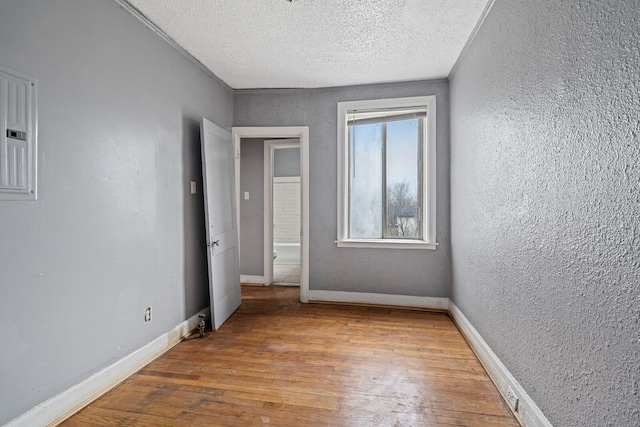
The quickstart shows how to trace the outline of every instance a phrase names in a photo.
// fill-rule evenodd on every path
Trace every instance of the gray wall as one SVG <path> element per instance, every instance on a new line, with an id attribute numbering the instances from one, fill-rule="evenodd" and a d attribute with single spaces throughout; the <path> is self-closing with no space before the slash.
<path id="1" fill-rule="evenodd" d="M 191 197 L 188 183 L 194 179 L 202 189 L 199 138 L 199 117 L 206 116 L 229 130 L 232 123 L 232 91 L 210 78 L 116 4 L 107 0 L 3 0 L 0 4 L 0 63 L 35 76 L 39 82 L 39 199 L 33 203 L 0 201 L 0 425 L 141 347 L 208 305 L 207 269 L 205 259 L 202 191 Z M 143 321 L 144 308 L 153 306 L 153 321 L 147 325 Z"/>
<path id="2" fill-rule="evenodd" d="M 264 276 L 264 159 L 264 139 L 242 138 L 241 143 L 240 189 L 241 193 L 240 202 L 240 274 L 247 275 Z M 250 200 L 244 200 L 244 194 L 248 190 L 250 194 Z"/>
<path id="3" fill-rule="evenodd" d="M 640 426 L 640 240 L 640 94 L 639 64 L 640 2 L 632 1 L 531 2 L 521 1 L 497 1 L 451 81 L 452 126 L 451 155 L 452 199 L 453 299 L 555 426 Z"/>
<path id="4" fill-rule="evenodd" d="M 285 149 L 278 149 L 274 151 L 273 172 L 274 177 L 300 177 L 300 148 L 287 148 Z M 299 139 L 294 139 L 295 142 L 299 142 Z"/>
<path id="5" fill-rule="evenodd" d="M 333 290 L 419 296 L 444 297 L 449 296 L 449 145 L 449 118 L 448 81 L 441 80 L 379 85 L 306 90 L 246 90 L 234 92 L 234 126 L 310 126 L 310 290 Z M 436 251 L 412 250 L 337 248 L 335 242 L 337 235 L 336 161 L 337 155 L 337 102 L 343 101 L 416 96 L 436 95 L 438 112 L 437 123 L 437 240 L 440 245 Z"/>

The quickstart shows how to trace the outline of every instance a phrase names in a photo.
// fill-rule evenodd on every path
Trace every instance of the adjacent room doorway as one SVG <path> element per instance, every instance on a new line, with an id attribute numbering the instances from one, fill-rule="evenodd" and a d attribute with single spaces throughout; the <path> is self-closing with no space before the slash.
<path id="1" fill-rule="evenodd" d="M 240 157 L 242 139 L 255 138 L 265 139 L 265 150 L 272 150 L 285 149 L 287 144 L 292 145 L 291 139 L 298 139 L 300 167 L 299 183 L 300 193 L 300 235 L 299 242 L 300 300 L 308 303 L 309 281 L 309 148 L 309 134 L 308 127 L 233 127 L 232 132 L 235 154 L 235 163 L 236 211 L 238 215 L 238 224 L 240 224 L 240 209 L 242 197 L 240 183 L 240 170 L 241 166 Z M 273 218 L 266 218 L 272 215 L 270 198 L 265 197 L 265 237 L 263 242 L 264 248 L 264 284 L 270 284 L 274 282 Z M 265 181 L 271 188 L 273 184 L 271 171 L 264 167 Z M 278 141 L 269 140 L 286 139 L 285 145 L 277 149 Z M 242 259 L 242 248 L 239 255 Z M 281 252 L 279 257 L 285 257 Z M 266 148 L 273 143 L 273 147 Z"/>
<path id="2" fill-rule="evenodd" d="M 300 286 L 300 238 L 301 222 L 300 147 L 299 138 L 290 139 L 264 140 L 264 252 L 273 254 L 269 265 L 265 265 L 265 284 L 269 284 L 266 277 L 271 277 L 271 284 L 287 286 Z M 270 262 L 265 257 L 265 262 Z M 267 272 L 271 268 L 270 274 Z"/>

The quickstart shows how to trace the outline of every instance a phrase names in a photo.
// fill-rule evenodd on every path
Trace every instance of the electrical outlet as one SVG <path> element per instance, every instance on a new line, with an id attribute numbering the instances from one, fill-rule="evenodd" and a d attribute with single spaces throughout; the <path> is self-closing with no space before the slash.
<path id="1" fill-rule="evenodd" d="M 150 322 L 152 318 L 151 315 L 151 307 L 147 307 L 145 310 L 144 319 L 145 323 L 146 323 Z"/>
<path id="2" fill-rule="evenodd" d="M 249 192 L 247 191 L 245 192 L 244 193 L 244 200 L 249 200 L 250 196 Z"/>
<path id="3" fill-rule="evenodd" d="M 509 404 L 516 413 L 518 409 L 518 404 L 519 400 L 517 396 L 510 386 L 508 386 L 507 393 L 507 400 Z"/>
<path id="4" fill-rule="evenodd" d="M 197 192 L 196 182 L 195 181 L 191 181 L 190 186 L 190 190 L 191 194 L 196 194 Z"/>

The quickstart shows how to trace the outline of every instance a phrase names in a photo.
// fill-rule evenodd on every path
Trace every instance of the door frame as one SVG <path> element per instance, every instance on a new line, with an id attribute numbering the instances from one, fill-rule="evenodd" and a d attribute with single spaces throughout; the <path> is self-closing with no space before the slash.
<path id="1" fill-rule="evenodd" d="M 301 255 L 300 302 L 308 303 L 309 285 L 309 130 L 308 126 L 296 126 L 294 127 L 232 127 L 232 136 L 235 153 L 235 170 L 236 214 L 239 225 L 240 199 L 240 150 L 242 138 L 261 138 L 266 139 L 299 138 L 300 156 L 301 205 L 301 232 L 300 245 Z M 265 258 L 272 255 L 272 250 L 270 254 L 265 253 Z M 238 225 L 238 240 L 240 230 Z"/>

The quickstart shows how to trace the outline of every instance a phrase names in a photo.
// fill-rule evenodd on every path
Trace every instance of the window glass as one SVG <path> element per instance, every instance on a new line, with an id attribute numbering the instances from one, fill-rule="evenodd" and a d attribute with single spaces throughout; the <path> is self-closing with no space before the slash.
<path id="1" fill-rule="evenodd" d="M 422 134 L 423 118 L 404 119 L 398 116 L 388 116 L 388 112 L 380 112 L 380 117 L 376 118 L 374 113 L 368 113 L 368 117 L 359 124 L 357 119 L 351 120 L 348 125 L 349 155 L 349 238 L 381 239 L 386 238 L 411 238 L 416 239 L 421 237 L 420 205 L 421 183 L 420 159 L 422 147 L 420 136 Z"/>
<path id="2" fill-rule="evenodd" d="M 383 213 L 381 209 L 383 197 L 383 151 L 383 143 L 382 123 L 355 125 L 349 127 L 350 154 L 349 177 L 349 235 L 353 238 L 382 238 Z"/>
<path id="3" fill-rule="evenodd" d="M 421 192 L 419 168 L 420 151 L 419 134 L 420 119 L 392 121 L 387 124 L 387 169 L 387 184 L 386 223 L 387 227 L 386 236 L 396 238 L 420 238 L 419 206 L 420 201 L 418 196 Z"/>

